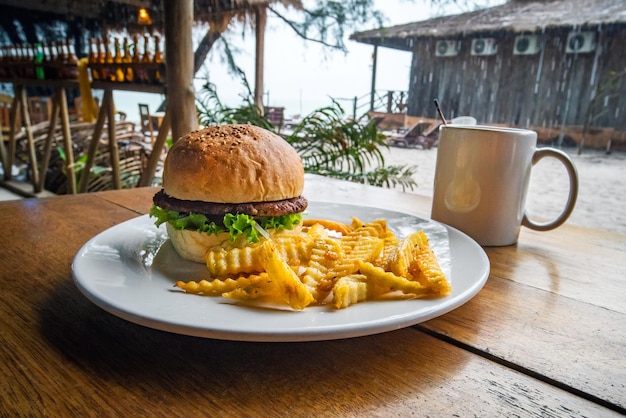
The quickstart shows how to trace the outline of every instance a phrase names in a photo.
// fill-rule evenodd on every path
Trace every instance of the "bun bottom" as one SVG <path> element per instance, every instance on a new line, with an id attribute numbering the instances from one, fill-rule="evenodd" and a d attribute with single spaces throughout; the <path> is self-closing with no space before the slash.
<path id="1" fill-rule="evenodd" d="M 224 233 L 217 235 L 208 235 L 194 231 L 184 230 L 176 230 L 171 224 L 167 223 L 166 227 L 168 235 L 177 253 L 184 259 L 195 262 L 201 263 L 205 264 L 205 254 L 209 249 L 219 245 L 230 238 L 229 233 Z"/>

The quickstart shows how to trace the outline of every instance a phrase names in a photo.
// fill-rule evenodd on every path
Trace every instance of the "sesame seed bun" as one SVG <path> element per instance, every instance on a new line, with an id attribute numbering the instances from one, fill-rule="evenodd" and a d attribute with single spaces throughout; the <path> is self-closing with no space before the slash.
<path id="1" fill-rule="evenodd" d="M 267 130 L 251 125 L 221 125 L 191 132 L 177 140 L 169 151 L 164 164 L 163 189 L 168 196 L 183 200 L 193 200 L 217 203 L 234 203 L 276 201 L 301 196 L 304 185 L 304 172 L 301 160 L 294 148 L 281 137 Z"/>

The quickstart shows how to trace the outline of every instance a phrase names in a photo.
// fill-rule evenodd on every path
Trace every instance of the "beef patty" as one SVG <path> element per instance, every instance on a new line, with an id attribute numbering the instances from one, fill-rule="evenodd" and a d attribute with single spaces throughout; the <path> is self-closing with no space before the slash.
<path id="1" fill-rule="evenodd" d="M 212 219 L 219 217 L 229 213 L 236 214 L 246 214 L 257 217 L 270 216 L 278 216 L 302 212 L 308 207 L 308 201 L 302 196 L 284 200 L 264 202 L 230 203 L 215 203 L 200 201 L 193 201 L 177 199 L 167 195 L 162 188 L 153 198 L 154 204 L 166 210 L 171 210 L 184 213 L 192 213 L 203 214 Z"/>

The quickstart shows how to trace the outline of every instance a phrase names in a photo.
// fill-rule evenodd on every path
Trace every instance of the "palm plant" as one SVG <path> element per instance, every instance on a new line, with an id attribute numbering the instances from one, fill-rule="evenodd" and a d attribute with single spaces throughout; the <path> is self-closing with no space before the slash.
<path id="1" fill-rule="evenodd" d="M 413 179 L 415 166 L 386 166 L 380 147 L 387 147 L 384 136 L 379 132 L 375 123 L 367 115 L 358 120 L 347 120 L 344 109 L 334 100 L 330 106 L 319 109 L 304 118 L 295 128 L 292 134 L 285 138 L 301 155 L 306 172 L 378 186 L 393 187 L 400 186 L 404 191 L 407 187 L 412 190 L 416 185 Z"/>
<path id="2" fill-rule="evenodd" d="M 416 184 L 413 178 L 416 167 L 404 165 L 385 165 L 384 157 L 381 151 L 381 147 L 388 147 L 383 136 L 378 130 L 374 122 L 366 115 L 357 120 L 349 120 L 341 106 L 334 100 L 330 106 L 316 110 L 306 117 L 296 126 L 291 134 L 283 136 L 296 150 L 301 156 L 305 172 L 315 174 L 383 187 L 400 187 L 404 190 L 408 189 L 413 190 Z M 249 123 L 278 133 L 277 128 L 263 116 L 262 111 L 253 103 L 251 90 L 242 72 L 243 85 L 248 92 L 243 97 L 243 106 L 236 108 L 225 106 L 218 98 L 214 85 L 206 81 L 197 102 L 199 122 L 205 126 L 229 123 Z"/>
<path id="3" fill-rule="evenodd" d="M 246 94 L 242 95 L 243 105 L 236 108 L 232 108 L 224 105 L 219 98 L 216 89 L 215 85 L 206 80 L 202 87 L 200 94 L 196 101 L 199 123 L 203 126 L 208 126 L 222 124 L 228 124 L 247 123 L 273 131 L 277 129 L 264 117 L 262 111 L 254 103 L 252 99 L 253 95 L 243 72 L 237 68 L 237 71 L 240 73 Z"/>

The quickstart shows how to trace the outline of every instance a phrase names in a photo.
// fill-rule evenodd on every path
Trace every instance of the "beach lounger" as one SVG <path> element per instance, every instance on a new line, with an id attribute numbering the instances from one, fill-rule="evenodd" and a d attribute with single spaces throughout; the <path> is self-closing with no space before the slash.
<path id="1" fill-rule="evenodd" d="M 428 131 L 432 124 L 431 122 L 420 122 L 412 126 L 404 135 L 398 136 L 392 136 L 388 138 L 388 144 L 392 146 L 400 146 L 408 148 L 413 147 L 421 146 L 423 148 L 429 148 L 433 145 L 429 146 L 428 147 L 429 139 L 424 139 L 423 134 Z"/>

